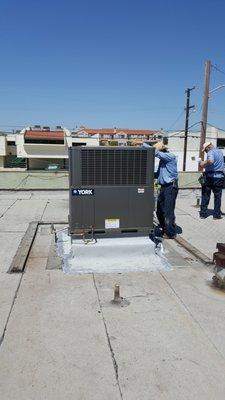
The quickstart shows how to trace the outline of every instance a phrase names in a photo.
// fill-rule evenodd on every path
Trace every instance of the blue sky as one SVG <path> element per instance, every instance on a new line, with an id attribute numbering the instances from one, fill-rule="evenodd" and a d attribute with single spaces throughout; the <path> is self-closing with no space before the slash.
<path id="1" fill-rule="evenodd" d="M 192 92 L 192 103 L 196 104 L 198 110 L 191 115 L 190 125 L 201 120 L 201 108 L 204 65 L 205 60 L 210 59 L 214 65 L 225 71 L 225 2 L 216 0 L 194 1 L 173 0 L 169 1 L 134 0 L 66 0 L 62 1 L 38 0 L 0 0 L 1 63 L 0 106 L 0 129 L 33 124 L 63 125 L 71 128 L 82 124 L 91 127 L 110 127 L 182 129 L 184 124 L 185 88 L 196 85 L 196 90 Z M 210 97 L 209 122 L 225 129 L 225 88 Z M 211 89 L 225 82 L 225 75 L 212 68 Z"/>

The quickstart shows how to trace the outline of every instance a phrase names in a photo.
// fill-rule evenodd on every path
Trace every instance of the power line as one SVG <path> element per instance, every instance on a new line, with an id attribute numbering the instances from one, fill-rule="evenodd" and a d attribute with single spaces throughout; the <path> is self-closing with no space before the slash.
<path id="1" fill-rule="evenodd" d="M 184 108 L 181 113 L 178 116 L 174 122 L 172 123 L 168 129 L 166 129 L 167 132 L 171 131 L 173 126 L 179 121 L 182 116 L 184 116 L 185 110 Z M 196 108 L 194 108 L 190 111 L 189 116 L 190 117 L 195 111 L 196 113 Z M 201 111 L 202 110 L 198 111 L 196 115 Z"/>
<path id="2" fill-rule="evenodd" d="M 170 138 L 175 136 L 179 138 L 184 138 L 184 135 L 181 136 L 180 134 L 184 134 L 184 130 L 179 130 L 175 132 L 171 135 L 168 137 Z M 209 126 L 221 131 L 225 132 L 225 129 L 218 127 L 209 123 L 207 123 L 207 126 Z M 193 138 L 197 138 L 201 137 L 198 135 L 194 135 L 195 132 L 197 133 L 197 131 L 195 131 L 191 133 L 189 130 L 189 136 Z M 194 127 L 196 125 L 200 124 L 201 122 L 202 121 L 198 122 L 189 127 L 190 128 Z M 210 137 L 206 136 L 206 139 L 212 139 L 211 135 Z"/>
<path id="3" fill-rule="evenodd" d="M 184 108 L 181 113 L 180 113 L 176 119 L 171 125 L 168 130 L 172 130 L 170 129 L 180 120 L 181 116 L 185 115 L 184 114 L 184 110 L 185 112 Z"/>
<path id="4" fill-rule="evenodd" d="M 225 72 L 219 68 L 215 65 L 211 65 L 215 70 L 223 74 L 224 76 L 225 74 Z"/>
<path id="5" fill-rule="evenodd" d="M 223 128 L 218 127 L 209 123 L 206 124 L 212 127 L 225 132 L 225 129 Z"/>
<path id="6" fill-rule="evenodd" d="M 172 137 L 175 136 L 180 133 L 184 133 L 186 131 L 183 129 L 179 129 L 181 130 L 178 130 L 168 137 Z M 199 122 L 201 121 L 197 122 L 193 124 L 189 127 L 189 130 L 193 127 L 201 123 Z M 168 132 L 169 132 L 169 130 L 165 131 Z"/>

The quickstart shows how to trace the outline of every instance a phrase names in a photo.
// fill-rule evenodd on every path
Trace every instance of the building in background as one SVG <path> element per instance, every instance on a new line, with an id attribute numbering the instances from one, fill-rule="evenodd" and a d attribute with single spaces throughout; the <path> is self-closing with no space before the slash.
<path id="1" fill-rule="evenodd" d="M 85 132 L 81 131 L 71 131 L 70 135 L 67 136 L 67 143 L 68 147 L 75 146 L 99 146 L 100 144 L 100 138 L 99 134 L 96 134 L 90 135 Z"/>
<path id="2" fill-rule="evenodd" d="M 16 134 L 5 132 L 0 132 L 0 169 L 2 169 L 13 166 L 15 168 L 26 168 L 26 162 L 25 164 L 23 159 L 23 166 L 22 164 L 22 160 L 17 160 L 17 153 L 16 138 Z"/>
<path id="3" fill-rule="evenodd" d="M 79 137 L 79 135 L 71 133 L 71 131 L 58 125 L 53 129 L 48 126 L 35 125 L 31 127 L 27 127 L 13 134 L 11 133 L 0 133 L 0 169 L 10 169 L 14 168 L 33 170 L 53 170 L 68 169 L 68 147 L 73 146 L 87 146 L 98 146 L 100 142 L 98 135 L 94 135 L 91 137 Z"/>
<path id="4" fill-rule="evenodd" d="M 67 149 L 66 137 L 70 132 L 65 128 L 57 126 L 54 130 L 47 126 L 42 126 L 36 125 L 33 127 L 28 127 L 23 129 L 20 133 L 16 135 L 17 157 L 20 158 L 25 159 L 27 164 L 27 169 L 35 170 L 36 169 L 46 169 L 50 168 L 61 169 L 66 169 Z"/>
<path id="5" fill-rule="evenodd" d="M 163 135 L 163 131 L 147 130 L 132 129 L 122 128 L 102 128 L 96 129 L 84 127 L 80 127 L 76 132 L 77 135 L 81 137 L 94 137 L 98 135 L 100 141 L 100 145 L 112 145 L 118 146 L 137 145 L 141 145 L 145 141 L 150 143 L 154 143 L 157 141 L 162 139 Z"/>
<path id="6" fill-rule="evenodd" d="M 39 170 L 47 170 L 68 169 L 68 147 L 75 146 L 125 146 L 142 145 L 143 141 L 152 144 L 163 138 L 167 140 L 170 150 L 176 155 L 178 162 L 178 170 L 183 171 L 184 131 L 177 131 L 164 135 L 162 130 L 145 130 L 118 128 L 88 128 L 83 126 L 75 130 L 70 131 L 69 129 L 58 126 L 53 129 L 48 126 L 35 125 L 35 126 L 25 128 L 15 133 L 0 132 L 0 169 Z M 188 139 L 186 165 L 186 172 L 198 171 L 198 163 L 200 139 L 200 132 L 189 132 Z M 225 130 L 220 129 L 208 125 L 206 137 L 206 140 L 212 142 L 214 146 L 221 148 L 225 157 Z"/>
<path id="7" fill-rule="evenodd" d="M 199 145 L 200 147 L 200 132 L 189 132 L 188 137 L 187 148 L 186 167 L 186 171 L 198 171 Z M 184 132 L 172 132 L 167 135 L 168 144 L 170 151 L 176 155 L 178 162 L 178 171 L 182 171 L 183 169 L 184 142 Z M 210 141 L 215 147 L 219 147 L 223 152 L 225 158 L 225 130 L 219 129 L 215 127 L 208 125 L 207 130 L 206 137 L 206 141 Z"/>
<path id="8" fill-rule="evenodd" d="M 68 169 L 68 147 L 75 146 L 90 146 L 109 145 L 114 146 L 141 145 L 144 141 L 152 144 L 163 138 L 163 131 L 145 130 L 137 130 L 117 128 L 103 128 L 97 129 L 82 127 L 71 131 L 58 125 L 53 129 L 48 126 L 33 125 L 35 126 L 25 128 L 19 131 L 14 134 L 10 133 L 0 133 L 0 169 L 14 168 L 33 170 L 55 170 Z"/>

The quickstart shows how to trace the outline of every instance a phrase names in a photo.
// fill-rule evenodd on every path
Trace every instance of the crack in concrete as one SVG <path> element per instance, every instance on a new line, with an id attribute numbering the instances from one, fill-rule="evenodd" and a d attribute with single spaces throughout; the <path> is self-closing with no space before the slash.
<path id="1" fill-rule="evenodd" d="M 123 400 L 123 396 L 120 384 L 119 377 L 118 365 L 116 360 L 115 355 L 110 339 L 106 322 L 104 315 L 100 298 L 96 282 L 94 273 L 92 273 L 93 281 L 94 286 L 97 294 L 98 304 L 99 302 L 99 309 L 100 307 L 103 322 L 107 340 L 109 349 L 110 350 L 113 366 L 115 373 L 116 380 L 120 395 L 121 399 L 122 400 Z"/>
<path id="2" fill-rule="evenodd" d="M 207 339 L 212 346 L 224 361 L 225 361 L 225 357 L 224 356 L 220 351 L 215 344 L 207 334 L 204 329 L 200 323 L 195 317 L 179 295 L 161 271 L 159 271 L 160 274 L 163 279 L 170 288 L 174 294 L 180 302 L 187 312 L 191 317 L 194 322 L 196 323 Z"/>
<path id="3" fill-rule="evenodd" d="M 12 206 L 13 208 L 13 206 L 17 201 L 19 199 L 17 199 L 3 212 L 4 213 L 0 215 L 0 218 L 3 218 L 4 216 L 7 212 L 7 211 L 11 209 Z"/>
<path id="4" fill-rule="evenodd" d="M 48 199 L 45 205 L 41 216 L 40 220 L 41 222 L 44 216 L 44 214 L 46 210 L 49 203 L 49 201 Z"/>
<path id="5" fill-rule="evenodd" d="M 17 233 L 21 233 L 22 234 L 23 233 L 24 235 L 26 231 L 24 230 L 2 230 L 1 228 L 1 233 L 13 233 L 13 234 Z"/>
<path id="6" fill-rule="evenodd" d="M 150 293 L 143 294 L 137 295 L 135 295 L 127 297 L 127 299 L 138 298 L 148 298 L 148 297 L 156 295 L 158 293 L 152 292 Z"/>
<path id="7" fill-rule="evenodd" d="M 23 276 L 24 273 L 22 273 L 17 287 L 15 292 L 11 306 L 9 312 L 6 322 L 5 326 L 4 327 L 3 333 L 0 338 L 0 348 L 4 340 L 8 325 L 9 321 L 10 318 L 12 313 L 15 302 L 17 298 L 18 293 L 20 288 Z"/>

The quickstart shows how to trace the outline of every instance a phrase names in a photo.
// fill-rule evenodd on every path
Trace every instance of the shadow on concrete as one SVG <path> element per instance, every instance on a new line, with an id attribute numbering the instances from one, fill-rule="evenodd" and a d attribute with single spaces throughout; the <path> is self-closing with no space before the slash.
<path id="1" fill-rule="evenodd" d="M 208 209 L 207 212 L 207 217 L 212 216 L 213 216 L 214 212 L 214 209 Z M 220 213 L 222 214 L 220 215 L 225 216 L 225 213 L 223 212 Z"/>

